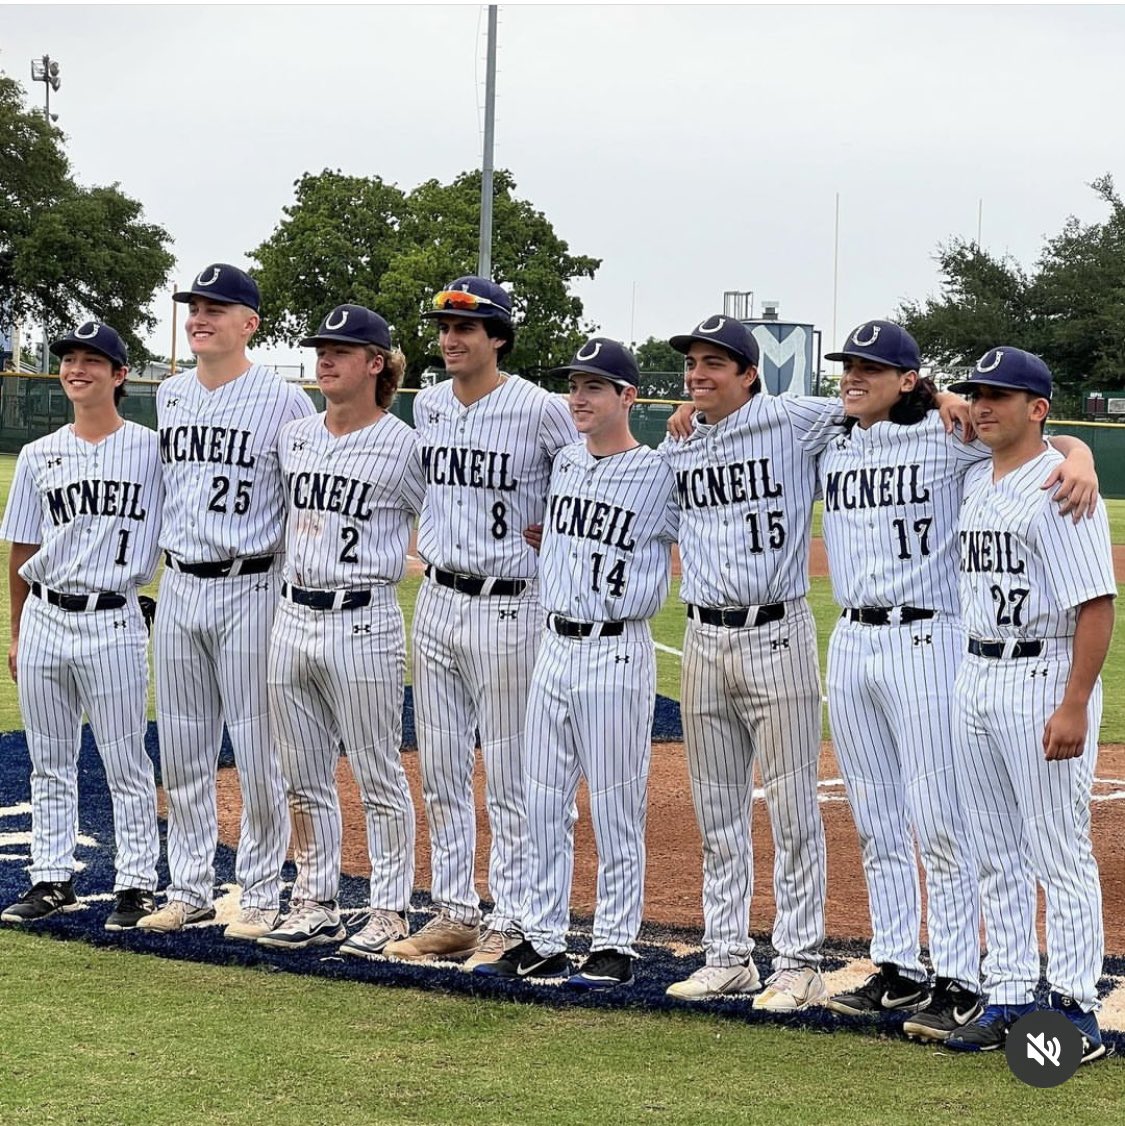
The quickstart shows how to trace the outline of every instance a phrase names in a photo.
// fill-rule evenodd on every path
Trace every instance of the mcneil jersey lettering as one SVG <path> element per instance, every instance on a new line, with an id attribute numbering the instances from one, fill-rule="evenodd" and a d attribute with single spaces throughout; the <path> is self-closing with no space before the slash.
<path id="1" fill-rule="evenodd" d="M 19 453 L 0 537 L 18 543 L 41 545 L 21 570 L 24 579 L 64 593 L 122 592 L 149 581 L 156 569 L 164 490 L 156 433 L 129 421 L 96 444 L 78 439 L 68 425 L 27 445 Z"/>
<path id="2" fill-rule="evenodd" d="M 312 402 L 302 389 L 283 380 L 268 368 L 253 364 L 244 374 L 214 389 L 204 388 L 194 370 L 164 380 L 157 392 L 157 413 L 161 456 L 167 496 L 160 546 L 183 562 L 197 563 L 276 553 L 282 549 L 286 497 L 278 457 L 278 435 L 283 424 L 314 413 Z"/>
<path id="3" fill-rule="evenodd" d="M 452 379 L 419 392 L 414 406 L 414 423 L 419 436 L 426 493 L 418 529 L 418 553 L 425 562 L 444 570 L 485 577 L 532 579 L 537 572 L 537 554 L 522 538 L 527 526 L 542 523 L 552 463 L 557 452 L 577 438 L 565 400 L 521 378 L 508 375 L 498 387 L 466 407 L 456 396 Z"/>

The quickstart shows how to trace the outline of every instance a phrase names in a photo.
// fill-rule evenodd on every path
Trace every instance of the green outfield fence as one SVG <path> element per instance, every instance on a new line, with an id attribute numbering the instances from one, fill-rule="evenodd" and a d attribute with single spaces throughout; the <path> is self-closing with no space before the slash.
<path id="1" fill-rule="evenodd" d="M 71 420 L 70 406 L 56 376 L 2 372 L 0 376 L 0 452 L 16 453 L 26 444 Z M 1085 441 L 1093 451 L 1104 497 L 1125 499 L 1125 424 L 1059 421 L 1050 423 L 1048 433 L 1073 435 Z M 663 438 L 667 421 L 676 405 L 674 401 L 659 399 L 640 399 L 634 409 L 632 419 L 633 432 L 638 439 L 655 447 Z M 129 380 L 120 410 L 125 417 L 154 429 L 156 425 L 155 396 L 159 381 Z M 414 389 L 403 389 L 396 398 L 392 411 L 409 424 L 413 424 Z M 323 410 L 323 398 L 315 385 L 303 385 L 318 410 Z"/>

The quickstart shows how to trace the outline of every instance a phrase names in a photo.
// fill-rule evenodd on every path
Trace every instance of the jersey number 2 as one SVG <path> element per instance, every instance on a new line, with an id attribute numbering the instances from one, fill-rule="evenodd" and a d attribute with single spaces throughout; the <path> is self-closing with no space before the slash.
<path id="1" fill-rule="evenodd" d="M 356 547 L 360 538 L 358 529 L 351 526 L 342 526 L 340 534 L 343 541 L 343 547 L 339 556 L 338 561 L 342 563 L 358 563 L 358 558 L 356 551 Z"/>

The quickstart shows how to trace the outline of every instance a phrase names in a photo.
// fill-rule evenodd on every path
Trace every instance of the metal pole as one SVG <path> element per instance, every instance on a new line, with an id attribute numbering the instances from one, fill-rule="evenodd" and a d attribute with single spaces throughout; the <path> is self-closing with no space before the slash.
<path id="1" fill-rule="evenodd" d="M 978 252 L 981 250 L 982 225 L 983 205 L 983 198 L 978 200 L 978 223 L 976 244 Z"/>
<path id="2" fill-rule="evenodd" d="M 488 5 L 486 89 L 486 95 L 481 190 L 480 224 L 477 275 L 486 278 L 491 277 L 492 259 L 491 252 L 492 238 L 495 99 L 497 5 Z"/>
<path id="3" fill-rule="evenodd" d="M 177 332 L 177 323 L 178 303 L 173 300 L 172 313 L 172 334 L 169 371 L 170 376 L 176 374 L 176 354 Z M 173 293 L 178 288 L 178 286 L 173 289 Z"/>
<path id="4" fill-rule="evenodd" d="M 832 333 L 831 343 L 834 348 L 838 344 L 837 329 L 838 281 L 839 239 L 839 220 L 840 198 L 839 192 L 837 192 L 835 198 L 834 260 L 833 273 Z"/>

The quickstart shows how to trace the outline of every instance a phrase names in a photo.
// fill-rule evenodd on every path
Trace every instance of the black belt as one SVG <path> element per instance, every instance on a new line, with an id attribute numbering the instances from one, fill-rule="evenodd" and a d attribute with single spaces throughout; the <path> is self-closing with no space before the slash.
<path id="1" fill-rule="evenodd" d="M 271 555 L 261 555 L 214 562 L 184 563 L 165 551 L 166 563 L 172 570 L 197 577 L 210 578 L 231 577 L 239 575 L 258 574 L 269 571 L 273 565 L 275 556 Z"/>
<path id="2" fill-rule="evenodd" d="M 619 636 L 624 632 L 625 622 L 620 620 L 594 623 L 575 621 L 564 618 L 551 613 L 548 617 L 548 625 L 553 631 L 562 636 L 573 638 L 588 638 L 592 636 L 607 637 Z"/>
<path id="3" fill-rule="evenodd" d="M 999 641 L 984 641 L 970 637 L 968 644 L 968 650 L 971 655 L 995 659 L 1006 658 L 1033 658 L 1041 655 L 1043 648 L 1043 643 L 1039 640 L 1017 642 L 1006 652 L 1007 642 Z"/>
<path id="4" fill-rule="evenodd" d="M 298 588 L 282 582 L 282 596 L 292 602 L 317 610 L 350 610 L 369 606 L 373 596 L 371 589 L 331 590 L 313 590 Z"/>
<path id="5" fill-rule="evenodd" d="M 897 622 L 904 624 L 916 621 L 931 619 L 935 616 L 935 610 L 904 606 L 900 608 L 856 608 L 843 610 L 842 616 L 850 621 L 870 625 L 885 625 L 892 624 L 894 612 L 899 611 Z"/>
<path id="6" fill-rule="evenodd" d="M 782 620 L 785 615 L 785 603 L 776 603 L 752 608 L 716 609 L 688 604 L 687 616 L 704 624 L 729 628 L 759 627 L 765 624 Z M 755 615 L 751 621 L 752 611 Z"/>
<path id="7" fill-rule="evenodd" d="M 37 597 L 68 612 L 98 611 L 123 608 L 128 601 L 124 595 L 108 592 L 85 594 L 66 594 L 46 588 L 34 581 L 30 586 L 31 593 Z"/>
<path id="8" fill-rule="evenodd" d="M 464 594 L 477 596 L 481 595 L 514 596 L 522 594 L 528 587 L 527 581 L 471 576 L 441 570 L 428 565 L 425 573 L 438 584 Z"/>

